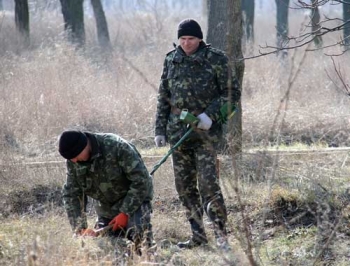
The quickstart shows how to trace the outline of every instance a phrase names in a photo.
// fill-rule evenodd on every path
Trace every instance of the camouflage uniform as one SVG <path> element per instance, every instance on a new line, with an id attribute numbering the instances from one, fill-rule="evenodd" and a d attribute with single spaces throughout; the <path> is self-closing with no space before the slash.
<path id="1" fill-rule="evenodd" d="M 129 215 L 128 225 L 125 231 L 130 231 L 130 236 L 132 240 L 142 237 L 144 231 L 148 231 L 147 240 L 151 241 L 152 235 L 152 228 L 150 220 L 151 206 L 151 202 L 153 195 L 153 186 L 152 179 L 147 170 L 140 155 L 134 146 L 115 134 L 93 134 L 84 132 L 90 141 L 92 150 L 90 160 L 86 162 L 73 163 L 67 159 L 67 180 L 63 187 L 63 195 L 64 205 L 71 225 L 73 230 L 77 230 L 87 228 L 87 220 L 84 214 L 85 198 L 88 196 L 94 199 L 94 205 L 98 218 L 97 227 L 101 227 L 105 226 L 117 215 L 122 212 Z"/>
<path id="2" fill-rule="evenodd" d="M 213 123 L 209 130 L 195 130 L 189 136 L 172 155 L 176 189 L 183 204 L 187 209 L 187 215 L 193 233 L 193 237 L 206 240 L 203 224 L 203 209 L 214 223 L 216 229 L 216 233 L 220 232 L 226 234 L 225 224 L 227 219 L 226 209 L 220 187 L 216 169 L 216 147 L 222 135 L 222 125 L 218 122 L 220 109 L 228 100 L 228 87 L 229 69 L 227 56 L 221 51 L 207 45 L 202 41 L 194 54 L 186 56 L 180 46 L 167 54 L 164 63 L 158 95 L 155 135 L 165 135 L 172 146 L 181 138 L 188 129 L 186 125 L 179 119 L 180 110 L 187 109 L 191 113 L 197 115 L 204 112 L 212 119 Z M 231 102 L 236 103 L 240 98 L 240 91 L 238 82 L 232 74 L 232 81 Z"/>

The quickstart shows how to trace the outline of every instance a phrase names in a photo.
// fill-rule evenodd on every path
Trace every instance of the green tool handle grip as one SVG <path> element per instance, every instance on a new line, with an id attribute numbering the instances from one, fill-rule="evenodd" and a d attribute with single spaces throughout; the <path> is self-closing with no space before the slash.
<path id="1" fill-rule="evenodd" d="M 155 165 L 150 173 L 150 175 L 153 175 L 155 172 L 167 159 L 174 151 L 177 147 L 181 145 L 182 143 L 193 130 L 193 127 L 190 127 L 188 130 L 181 138 L 168 152 L 159 162 Z"/>

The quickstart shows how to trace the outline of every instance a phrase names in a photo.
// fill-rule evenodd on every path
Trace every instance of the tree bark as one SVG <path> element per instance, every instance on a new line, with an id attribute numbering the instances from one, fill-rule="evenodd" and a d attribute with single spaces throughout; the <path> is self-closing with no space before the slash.
<path id="1" fill-rule="evenodd" d="M 348 49 L 350 46 L 350 10 L 350 0 L 343 0 L 343 18 L 344 22 L 348 22 L 348 24 L 344 27 L 343 32 L 344 43 L 347 47 Z"/>
<path id="2" fill-rule="evenodd" d="M 68 35 L 68 39 L 73 43 L 80 45 L 78 46 L 83 46 L 85 42 L 84 16 L 83 5 L 83 0 L 60 0 L 61 3 L 62 13 L 64 21 L 64 27 Z"/>
<path id="3" fill-rule="evenodd" d="M 207 0 L 208 8 L 208 24 L 207 37 L 206 41 L 216 48 L 220 49 L 224 51 L 226 50 L 227 36 L 227 0 L 222 0 L 218 1 L 214 0 Z"/>
<path id="4" fill-rule="evenodd" d="M 317 36 L 317 34 L 320 34 L 320 28 L 321 30 L 320 21 L 320 14 L 318 4 L 319 1 L 317 0 L 312 0 L 312 5 L 313 7 L 311 15 L 312 31 L 312 32 L 314 36 L 314 43 L 317 48 L 321 48 L 323 43 L 322 38 L 321 36 Z"/>
<path id="5" fill-rule="evenodd" d="M 243 0 L 241 1 L 242 5 L 242 11 L 244 15 L 243 18 L 244 35 L 245 35 L 247 42 L 254 42 L 254 25 L 255 1 L 253 0 Z"/>
<path id="6" fill-rule="evenodd" d="M 103 8 L 101 1 L 102 0 L 91 0 L 92 5 L 95 18 L 97 31 L 98 39 L 101 48 L 107 49 L 109 51 L 111 48 L 110 40 L 107 22 Z"/>
<path id="7" fill-rule="evenodd" d="M 15 24 L 17 29 L 20 34 L 23 43 L 25 47 L 28 47 L 30 43 L 29 34 L 29 29 L 30 31 L 29 24 L 29 13 L 28 0 L 15 0 Z"/>
<path id="8" fill-rule="evenodd" d="M 230 59 L 232 66 L 235 75 L 238 80 L 242 90 L 244 71 L 245 65 L 243 60 L 240 60 L 243 58 L 242 43 L 243 30 L 242 27 L 242 13 L 241 0 L 227 0 L 228 20 L 228 32 L 227 53 Z M 228 131 L 232 133 L 234 142 L 232 142 L 231 149 L 233 155 L 241 155 L 242 151 L 242 108 L 241 101 L 239 101 L 238 106 L 238 110 L 234 116 L 232 121 L 232 125 L 229 124 L 229 128 Z"/>
<path id="9" fill-rule="evenodd" d="M 243 61 L 236 60 L 243 58 L 242 47 L 241 40 L 242 42 L 242 23 L 241 0 L 222 0 L 218 1 L 214 0 L 208 0 L 208 24 L 207 43 L 213 44 L 213 47 L 220 49 L 226 52 L 230 60 L 230 64 L 233 71 L 232 75 L 235 75 L 241 86 L 243 81 L 244 65 Z M 239 102 L 239 110 L 235 115 L 230 126 L 224 126 L 225 135 L 230 134 L 229 138 L 235 140 L 230 145 L 230 150 L 228 151 L 234 155 L 239 155 L 242 150 L 242 114 Z M 222 151 L 227 149 L 228 144 L 226 138 L 223 138 L 221 144 L 220 150 Z"/>
<path id="10" fill-rule="evenodd" d="M 277 23 L 276 27 L 277 33 L 277 42 L 276 44 L 279 49 L 282 49 L 288 45 L 288 18 L 289 0 L 275 0 L 276 4 L 276 9 L 277 19 L 276 17 Z M 284 58 L 287 54 L 287 50 L 282 50 L 277 54 L 283 56 Z"/>

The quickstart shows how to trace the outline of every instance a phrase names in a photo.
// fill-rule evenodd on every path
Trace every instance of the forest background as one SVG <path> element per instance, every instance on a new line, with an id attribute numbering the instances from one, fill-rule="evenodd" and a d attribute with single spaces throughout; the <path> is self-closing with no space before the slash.
<path id="1" fill-rule="evenodd" d="M 30 35 L 18 31 L 14 10 L 14 2 L 3 0 L 0 15 L 0 149 L 0 179 L 2 184 L 0 190 L 0 265 L 109 265 L 117 261 L 113 249 L 102 239 L 74 239 L 64 212 L 60 196 L 60 189 L 65 180 L 64 162 L 57 152 L 58 135 L 64 130 L 73 128 L 97 132 L 114 132 L 136 144 L 150 170 L 169 148 L 155 149 L 153 144 L 156 97 L 164 57 L 176 41 L 177 23 L 190 16 L 200 22 L 206 39 L 208 23 L 208 11 L 201 1 L 102 1 L 109 29 L 110 47 L 101 47 L 90 1 L 84 1 L 84 45 L 72 42 L 66 30 L 59 1 L 29 1 Z M 342 42 L 344 32 L 333 30 L 323 36 L 321 49 L 314 42 L 292 49 L 286 47 L 297 46 L 298 41 L 292 38 L 310 33 L 311 8 L 302 8 L 291 1 L 288 11 L 288 34 L 290 41 L 281 54 L 276 29 L 276 1 L 255 1 L 254 39 L 249 39 L 245 30 L 242 41 L 245 66 L 242 87 L 242 156 L 238 159 L 226 153 L 220 154 L 220 177 L 229 212 L 229 231 L 233 254 L 223 254 L 213 246 L 209 251 L 200 248 L 189 251 L 177 250 L 173 243 L 186 238 L 190 232 L 175 190 L 170 159 L 154 174 L 155 192 L 153 223 L 158 252 L 153 256 L 131 257 L 127 263 L 131 265 L 286 265 L 349 265 L 349 220 L 350 216 L 349 169 L 348 155 L 350 118 L 349 99 L 349 54 Z M 327 3 L 319 6 L 321 20 L 329 20 L 327 27 L 332 28 L 342 25 L 343 7 L 336 1 L 322 1 Z M 88 210 L 89 226 L 94 224 L 94 210 Z M 206 221 L 206 227 L 211 228 L 210 222 Z"/>

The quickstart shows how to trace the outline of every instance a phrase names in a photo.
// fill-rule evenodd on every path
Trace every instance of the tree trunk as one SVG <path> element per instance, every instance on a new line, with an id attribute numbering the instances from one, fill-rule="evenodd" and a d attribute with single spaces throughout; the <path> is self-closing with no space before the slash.
<path id="1" fill-rule="evenodd" d="M 227 0 L 222 0 L 218 1 L 214 0 L 207 0 L 208 8 L 208 24 L 207 37 L 206 41 L 216 48 L 220 49 L 224 51 L 226 50 L 227 36 Z"/>
<path id="2" fill-rule="evenodd" d="M 30 43 L 29 34 L 29 13 L 28 0 L 15 0 L 15 24 L 17 29 L 20 34 L 23 43 L 25 47 L 28 47 Z"/>
<path id="3" fill-rule="evenodd" d="M 85 42 L 84 16 L 83 5 L 83 0 L 60 0 L 61 4 L 65 30 L 67 31 L 68 37 L 71 42 L 80 45 L 78 46 L 83 46 Z"/>
<path id="4" fill-rule="evenodd" d="M 344 43 L 347 47 L 348 49 L 350 46 L 350 10 L 350 0 L 344 0 L 343 3 L 343 18 L 344 22 L 348 22 L 348 24 L 344 27 L 343 31 Z"/>
<path id="5" fill-rule="evenodd" d="M 321 30 L 320 21 L 320 14 L 318 4 L 319 1 L 317 0 L 312 0 L 312 5 L 313 7 L 311 15 L 312 28 L 312 32 L 314 36 L 314 43 L 317 48 L 321 48 L 323 43 L 322 38 L 321 36 L 317 36 L 317 34 L 320 34 L 320 28 Z"/>
<path id="6" fill-rule="evenodd" d="M 254 42 L 254 21 L 255 5 L 255 1 L 253 0 L 243 0 L 241 1 L 242 5 L 243 18 L 244 24 L 243 22 L 244 30 L 244 34 L 247 41 L 248 42 Z"/>
<path id="7" fill-rule="evenodd" d="M 222 0 L 218 1 L 214 0 L 208 0 L 208 24 L 207 43 L 213 44 L 213 47 L 226 51 L 233 71 L 241 85 L 243 81 L 244 65 L 243 61 L 238 61 L 236 60 L 243 57 L 241 44 L 242 34 L 242 23 L 241 0 Z M 239 110 L 235 115 L 230 127 L 225 126 L 224 131 L 226 136 L 229 131 L 230 137 L 234 141 L 230 147 L 230 152 L 234 155 L 240 154 L 242 150 L 242 115 L 240 105 Z M 223 138 L 220 147 L 221 151 L 226 150 L 228 145 L 226 138 Z"/>
<path id="8" fill-rule="evenodd" d="M 276 44 L 279 49 L 282 49 L 288 45 L 288 18 L 289 0 L 275 0 L 276 4 L 277 14 L 277 24 L 276 28 L 277 32 L 277 42 Z M 283 59 L 287 54 L 287 50 L 282 50 L 277 54 L 282 56 Z"/>
<path id="9" fill-rule="evenodd" d="M 102 48 L 109 50 L 111 49 L 110 39 L 109 34 L 108 27 L 105 15 L 102 4 L 101 5 L 101 0 L 91 0 L 91 2 L 93 9 L 96 22 L 96 26 L 97 30 L 98 40 L 101 47 Z"/>
<path id="10" fill-rule="evenodd" d="M 242 37 L 243 33 L 242 28 L 242 13 L 241 0 L 230 0 L 227 2 L 228 18 L 228 38 L 227 53 L 229 57 L 236 76 L 242 89 L 243 80 L 244 72 L 245 65 L 243 60 L 240 60 L 243 58 L 242 45 Z M 238 110 L 234 116 L 232 122 L 232 127 L 229 126 L 229 132 L 232 132 L 233 137 L 233 141 L 231 149 L 233 155 L 241 155 L 242 151 L 242 110 L 241 101 L 239 101 L 238 106 Z"/>

